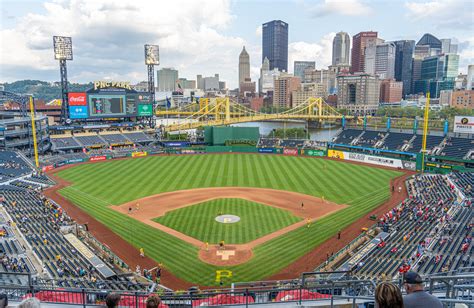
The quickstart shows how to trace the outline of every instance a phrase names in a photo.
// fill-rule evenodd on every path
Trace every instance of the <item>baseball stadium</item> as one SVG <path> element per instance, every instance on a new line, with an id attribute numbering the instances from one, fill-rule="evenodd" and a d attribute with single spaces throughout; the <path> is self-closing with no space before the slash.
<path id="1" fill-rule="evenodd" d="M 111 297 L 116 297 L 120 307 L 147 307 L 151 297 L 159 307 L 233 306 L 300 307 L 373 307 L 377 284 L 390 282 L 397 285 L 425 283 L 428 291 L 446 305 L 473 305 L 474 260 L 473 231 L 474 168 L 473 117 L 430 118 L 429 93 L 422 118 L 378 117 L 372 114 L 343 114 L 320 97 L 311 97 L 289 110 L 269 113 L 254 110 L 230 97 L 192 97 L 188 103 L 161 106 L 153 91 L 136 90 L 127 82 L 96 81 L 86 92 L 69 92 L 62 87 L 62 102 L 58 109 L 60 121 L 52 124 L 48 116 L 35 110 L 34 97 L 24 93 L 0 92 L 0 255 L 0 299 L 16 303 L 34 297 L 47 307 L 93 307 L 107 305 Z M 148 84 L 154 86 L 152 60 L 147 63 L 151 75 Z M 153 45 L 145 45 L 145 53 L 154 52 Z M 69 59 L 66 53 L 60 63 L 63 67 Z"/>

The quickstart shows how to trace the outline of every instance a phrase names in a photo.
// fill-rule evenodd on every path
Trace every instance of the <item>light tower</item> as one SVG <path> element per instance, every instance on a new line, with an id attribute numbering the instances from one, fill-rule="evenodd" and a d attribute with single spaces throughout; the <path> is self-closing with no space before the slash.
<path id="1" fill-rule="evenodd" d="M 155 92 L 154 69 L 154 65 L 159 65 L 159 45 L 151 45 L 147 44 L 144 45 L 145 53 L 145 64 L 147 65 L 148 77 L 148 88 L 150 95 L 150 100 L 153 107 L 152 109 L 154 114 L 155 106 Z M 149 118 L 149 123 L 150 127 L 154 127 L 153 118 L 153 114 Z"/>
<path id="2" fill-rule="evenodd" d="M 56 60 L 59 60 L 60 67 L 61 87 L 61 96 L 62 100 L 61 111 L 61 122 L 64 123 L 69 117 L 68 91 L 67 69 L 66 60 L 73 60 L 72 43 L 72 37 L 54 36 L 53 35 L 54 56 Z"/>

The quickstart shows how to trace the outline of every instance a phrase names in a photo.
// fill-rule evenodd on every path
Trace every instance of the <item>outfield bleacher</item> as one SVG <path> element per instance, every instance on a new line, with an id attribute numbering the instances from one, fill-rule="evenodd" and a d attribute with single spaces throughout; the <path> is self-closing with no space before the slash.
<path id="1" fill-rule="evenodd" d="M 59 138 L 51 138 L 51 142 L 53 147 L 53 150 L 62 150 L 75 149 L 82 148 L 82 146 L 72 137 L 63 137 Z"/>
<path id="2" fill-rule="evenodd" d="M 121 134 L 109 134 L 100 136 L 109 144 L 127 144 L 131 143 L 131 141 Z"/>
<path id="3" fill-rule="evenodd" d="M 377 131 L 370 131 L 366 130 L 363 134 L 358 140 L 356 145 L 366 147 L 375 147 L 378 142 L 384 137 L 386 133 L 381 132 Z"/>
<path id="4" fill-rule="evenodd" d="M 148 135 L 143 132 L 132 132 L 128 133 L 123 133 L 124 136 L 131 141 L 137 143 L 145 143 L 154 141 L 154 138 Z"/>
<path id="5" fill-rule="evenodd" d="M 83 146 L 85 147 L 100 146 L 104 146 L 108 144 L 97 135 L 91 135 L 89 136 L 75 136 L 76 140 Z"/>
<path id="6" fill-rule="evenodd" d="M 449 137 L 447 140 L 445 145 L 441 153 L 441 156 L 446 156 L 454 158 L 463 159 L 468 153 L 474 149 L 474 140 L 467 138 L 463 138 Z"/>
<path id="7" fill-rule="evenodd" d="M 426 149 L 429 151 L 438 146 L 439 146 L 444 139 L 445 137 L 443 136 L 427 135 L 426 145 Z M 411 146 L 408 150 L 408 152 L 416 153 L 420 152 L 422 148 L 422 144 L 423 136 L 418 134 L 417 134 Z"/>
<path id="8" fill-rule="evenodd" d="M 354 129 L 345 129 L 341 131 L 338 136 L 337 135 L 333 141 L 333 143 L 341 144 L 345 144 L 350 145 L 353 141 L 355 139 L 363 132 L 362 130 Z"/>
<path id="9" fill-rule="evenodd" d="M 400 133 L 390 132 L 386 138 L 384 140 L 382 147 L 384 149 L 396 151 L 401 151 L 403 146 L 409 143 L 409 142 L 413 136 L 413 134 Z"/>

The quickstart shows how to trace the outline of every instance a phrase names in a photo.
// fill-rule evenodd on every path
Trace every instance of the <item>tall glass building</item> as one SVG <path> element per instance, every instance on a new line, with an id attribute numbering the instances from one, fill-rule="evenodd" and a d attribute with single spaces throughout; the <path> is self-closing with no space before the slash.
<path id="1" fill-rule="evenodd" d="M 262 64 L 265 57 L 269 59 L 270 65 L 270 70 L 276 68 L 281 71 L 288 71 L 288 29 L 289 25 L 281 20 L 273 20 L 262 25 Z"/>
<path id="2" fill-rule="evenodd" d="M 455 79 L 458 74 L 459 62 L 459 55 L 453 54 L 441 54 L 443 55 L 427 57 L 423 60 L 421 66 L 421 79 L 415 82 L 415 90 L 417 94 L 423 92 L 425 95 L 427 91 L 430 91 L 431 97 L 438 98 L 440 90 L 452 90 L 454 87 Z"/>
<path id="3" fill-rule="evenodd" d="M 394 42 L 396 47 L 395 56 L 395 80 L 403 82 L 403 96 L 411 93 L 412 80 L 413 68 L 413 57 L 415 46 L 415 41 L 411 40 L 400 40 Z"/>

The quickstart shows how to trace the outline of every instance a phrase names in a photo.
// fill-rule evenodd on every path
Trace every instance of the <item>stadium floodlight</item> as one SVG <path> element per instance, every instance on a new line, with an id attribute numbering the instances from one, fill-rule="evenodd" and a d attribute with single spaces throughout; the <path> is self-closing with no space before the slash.
<path id="1" fill-rule="evenodd" d="M 159 65 L 159 46 L 157 45 L 152 45 L 146 44 L 145 47 L 145 64 L 148 65 Z"/>
<path id="2" fill-rule="evenodd" d="M 73 58 L 72 45 L 72 38 L 70 37 L 58 36 L 53 36 L 54 56 L 56 60 L 72 60 Z"/>

